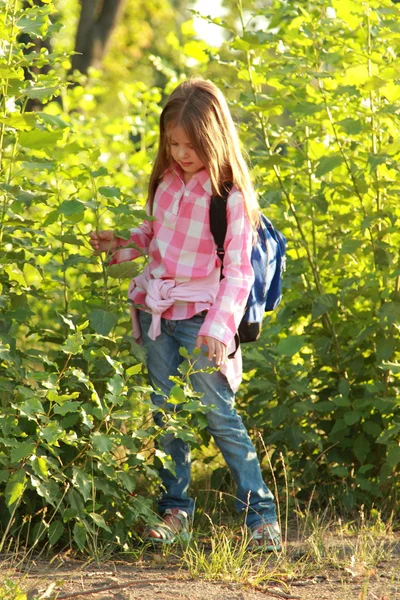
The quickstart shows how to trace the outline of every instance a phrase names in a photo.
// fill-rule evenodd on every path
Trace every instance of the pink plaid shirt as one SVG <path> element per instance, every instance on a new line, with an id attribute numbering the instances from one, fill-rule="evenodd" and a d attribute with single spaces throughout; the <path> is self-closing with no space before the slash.
<path id="1" fill-rule="evenodd" d="M 165 172 L 155 194 L 153 214 L 156 220 L 145 221 L 137 228 L 131 230 L 130 240 L 118 239 L 119 248 L 113 255 L 112 264 L 129 261 L 141 255 L 139 250 L 128 246 L 132 241 L 150 258 L 147 267 L 150 278 L 172 279 L 178 283 L 186 282 L 195 279 L 219 280 L 221 264 L 216 252 L 216 245 L 210 230 L 209 209 L 212 192 L 210 178 L 205 168 L 192 176 L 188 183 L 184 183 L 182 170 L 177 164 Z M 235 333 L 241 320 L 254 276 L 250 260 L 252 243 L 252 228 L 247 216 L 242 194 L 237 188 L 233 187 L 227 202 L 227 229 L 224 247 L 225 251 L 223 271 L 224 278 L 220 281 L 215 301 L 212 305 L 207 298 L 203 301 L 177 301 L 162 314 L 163 318 L 173 320 L 187 319 L 200 312 L 209 310 L 198 335 L 214 337 L 231 349 Z M 130 285 L 129 298 L 137 305 L 144 305 L 146 294 L 138 287 Z M 241 373 L 241 357 L 238 351 L 237 359 L 228 361 L 230 370 L 236 371 L 235 378 Z M 232 384 L 233 373 L 228 378 Z"/>

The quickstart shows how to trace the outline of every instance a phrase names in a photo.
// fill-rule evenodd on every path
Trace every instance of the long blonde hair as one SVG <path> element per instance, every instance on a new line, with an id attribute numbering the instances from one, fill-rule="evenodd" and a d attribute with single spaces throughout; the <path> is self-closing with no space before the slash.
<path id="1" fill-rule="evenodd" d="M 160 124 L 159 147 L 149 182 L 148 203 L 149 211 L 152 215 L 155 192 L 164 172 L 171 164 L 172 159 L 169 150 L 169 131 L 176 126 L 182 127 L 200 160 L 208 170 L 214 194 L 221 194 L 224 182 L 231 182 L 242 192 L 248 217 L 254 228 L 258 223 L 258 205 L 250 177 L 249 170 L 241 152 L 239 138 L 226 101 L 221 91 L 209 81 L 196 77 L 181 83 L 170 95 L 161 113 Z"/>

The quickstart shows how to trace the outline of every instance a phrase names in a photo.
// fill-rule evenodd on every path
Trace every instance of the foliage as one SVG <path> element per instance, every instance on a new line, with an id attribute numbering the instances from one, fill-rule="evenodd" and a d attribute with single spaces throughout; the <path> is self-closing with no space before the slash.
<path id="1" fill-rule="evenodd" d="M 122 88 L 127 115 L 112 119 L 107 114 L 91 117 L 96 98 L 106 91 L 100 86 L 63 89 L 63 63 L 67 63 L 65 54 L 23 54 L 24 44 L 16 39 L 23 30 L 43 37 L 51 27 L 52 3 L 18 10 L 14 2 L 8 2 L 2 17 L 2 50 L 0 68 L 2 91 L 0 124 L 1 156 L 1 239 L 5 252 L 1 257 L 0 384 L 0 487 L 2 498 L 0 517 L 3 531 L 0 552 L 9 536 L 32 549 L 43 540 L 51 546 L 72 541 L 81 550 L 89 548 L 95 551 L 99 538 L 121 547 L 132 540 L 134 526 L 140 517 L 150 520 L 153 506 L 148 491 L 158 482 L 156 466 L 175 467 L 153 442 L 159 433 L 153 423 L 148 387 L 142 377 L 143 349 L 132 341 L 125 300 L 128 276 L 136 272 L 140 265 L 107 266 L 107 260 L 93 255 L 87 239 L 90 230 L 115 226 L 124 237 L 127 229 L 144 218 L 142 179 L 149 175 L 149 160 L 157 134 L 160 93 L 139 83 Z M 177 413 L 166 415 L 164 429 L 195 443 L 194 431 L 205 410 L 187 385 L 192 368 L 186 360 L 169 400 L 177 405 Z M 48 75 L 36 74 L 30 82 L 25 82 L 22 67 L 30 68 L 48 63 L 52 68 Z M 34 97 L 48 103 L 42 112 L 25 112 L 26 99 Z M 69 114 L 50 98 L 63 95 Z M 146 482 L 145 493 L 140 490 L 141 482 Z"/>
<path id="2" fill-rule="evenodd" d="M 253 427 L 263 429 L 265 442 L 275 448 L 273 462 L 276 466 L 281 449 L 286 448 L 289 473 L 296 492 L 307 498 L 314 485 L 321 500 L 333 495 L 348 508 L 365 502 L 380 503 L 383 497 L 396 505 L 400 453 L 399 384 L 399 318 L 400 314 L 399 209 L 396 175 L 400 155 L 398 113 L 400 90 L 396 62 L 400 47 L 399 8 L 388 1 L 361 3 L 317 0 L 303 5 L 277 1 L 261 13 L 269 22 L 268 30 L 254 30 L 254 19 L 247 24 L 241 11 L 242 31 L 229 42 L 235 58 L 228 63 L 235 69 L 241 91 L 236 103 L 249 117 L 241 126 L 246 148 L 250 148 L 263 206 L 290 240 L 283 306 L 276 317 L 269 318 L 259 346 L 246 351 L 246 365 L 250 371 L 241 402 Z"/>
<path id="3" fill-rule="evenodd" d="M 22 590 L 19 584 L 7 577 L 0 584 L 0 600 L 27 600 L 27 596 Z"/>

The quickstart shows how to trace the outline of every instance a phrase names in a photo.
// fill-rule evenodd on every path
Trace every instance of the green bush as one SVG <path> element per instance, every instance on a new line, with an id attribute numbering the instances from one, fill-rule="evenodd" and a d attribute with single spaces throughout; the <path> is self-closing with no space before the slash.
<path id="1" fill-rule="evenodd" d="M 128 278 L 138 271 L 141 262 L 109 267 L 106 259 L 93 255 L 87 238 L 91 229 L 117 228 L 121 237 L 144 218 L 142 181 L 149 175 L 153 146 L 158 134 L 157 123 L 161 93 L 140 83 L 126 85 L 120 95 L 127 113 L 117 118 L 96 112 L 97 101 L 107 92 L 96 79 L 68 88 L 64 70 L 69 61 L 62 54 L 23 54 L 29 43 L 18 41 L 22 32 L 41 37 L 52 29 L 50 18 L 54 9 L 50 2 L 41 7 L 16 8 L 15 2 L 8 2 L 2 17 L 3 54 L 0 59 L 0 71 L 2 90 L 0 125 L 1 197 L 1 240 L 5 252 L 1 255 L 0 384 L 0 487 L 2 498 L 0 516 L 3 531 L 0 552 L 9 537 L 32 548 L 42 541 L 52 546 L 72 540 L 80 550 L 94 548 L 95 540 L 105 539 L 120 547 L 131 542 L 135 524 L 142 516 L 147 520 L 152 516 L 152 501 L 148 495 L 158 481 L 156 466 L 173 464 L 153 443 L 159 432 L 153 424 L 150 392 L 142 373 L 144 350 L 133 341 L 126 299 Z M 185 410 L 168 418 L 164 428 L 194 442 L 194 419 L 198 423 L 203 410 L 187 385 L 187 373 L 177 380 L 172 400 L 186 401 Z M 24 79 L 23 66 L 31 69 L 48 64 L 51 68 L 47 76 L 37 72 L 29 82 Z M 34 98 L 44 103 L 43 111 L 25 112 L 26 100 Z M 51 98 L 58 97 L 69 110 L 65 109 Z"/>
<path id="2" fill-rule="evenodd" d="M 315 496 L 324 501 L 331 497 L 349 507 L 386 501 L 391 508 L 396 505 L 400 456 L 399 381 L 400 247 L 397 169 L 400 157 L 398 107 L 400 88 L 396 65 L 400 48 L 399 9 L 392 2 L 318 1 L 307 3 L 273 2 L 264 13 L 262 24 L 268 28 L 258 29 L 248 25 L 229 45 L 237 54 L 233 65 L 243 88 L 236 104 L 250 115 L 242 126 L 245 146 L 250 149 L 263 205 L 288 238 L 288 267 L 284 281 L 284 302 L 276 317 L 269 318 L 259 345 L 246 351 L 246 365 L 253 373 L 242 395 L 242 408 L 248 413 L 249 425 L 263 429 L 266 443 L 276 449 L 273 464 L 284 451 L 295 492 L 307 499 L 315 485 Z"/>

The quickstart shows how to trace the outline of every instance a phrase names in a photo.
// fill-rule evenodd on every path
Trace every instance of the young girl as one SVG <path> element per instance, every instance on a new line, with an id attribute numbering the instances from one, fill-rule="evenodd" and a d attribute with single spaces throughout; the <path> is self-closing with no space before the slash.
<path id="1" fill-rule="evenodd" d="M 207 413 L 208 429 L 228 464 L 237 486 L 237 509 L 245 514 L 251 546 L 271 551 L 280 549 L 280 532 L 273 495 L 264 483 L 255 449 L 234 406 L 234 395 L 240 382 L 242 366 L 240 347 L 233 358 L 227 358 L 235 347 L 234 336 L 241 319 L 253 280 L 253 272 L 250 260 L 253 233 L 257 224 L 257 205 L 247 166 L 241 154 L 238 136 L 226 102 L 220 90 L 212 83 L 195 77 L 179 85 L 169 97 L 161 114 L 159 148 L 150 179 L 147 210 L 155 218 L 132 230 L 129 241 L 116 237 L 112 231 L 92 232 L 90 241 L 94 251 L 113 252 L 113 264 L 131 260 L 141 255 L 141 251 L 126 246 L 132 242 L 150 257 L 142 274 L 133 279 L 129 288 L 129 297 L 141 310 L 132 310 L 135 337 L 146 346 L 149 378 L 154 388 L 163 393 L 152 393 L 153 404 L 167 409 L 172 407 L 165 402 L 173 385 L 169 377 L 176 374 L 182 359 L 178 348 L 185 347 L 191 354 L 195 348 L 203 348 L 195 366 L 202 370 L 211 364 L 220 367 L 211 373 L 196 373 L 191 378 L 192 387 L 203 394 L 201 402 L 214 407 Z M 175 461 L 176 476 L 166 469 L 160 470 L 163 489 L 159 504 L 160 524 L 146 530 L 146 539 L 153 542 L 170 543 L 187 535 L 195 501 L 188 495 L 190 476 L 190 446 L 172 435 L 164 435 L 160 442 L 164 452 Z M 209 209 L 212 195 L 221 193 L 224 182 L 234 183 L 227 200 L 227 229 L 224 247 L 223 278 L 214 240 L 210 230 Z M 156 414 L 156 422 L 162 426 L 162 415 Z"/>

